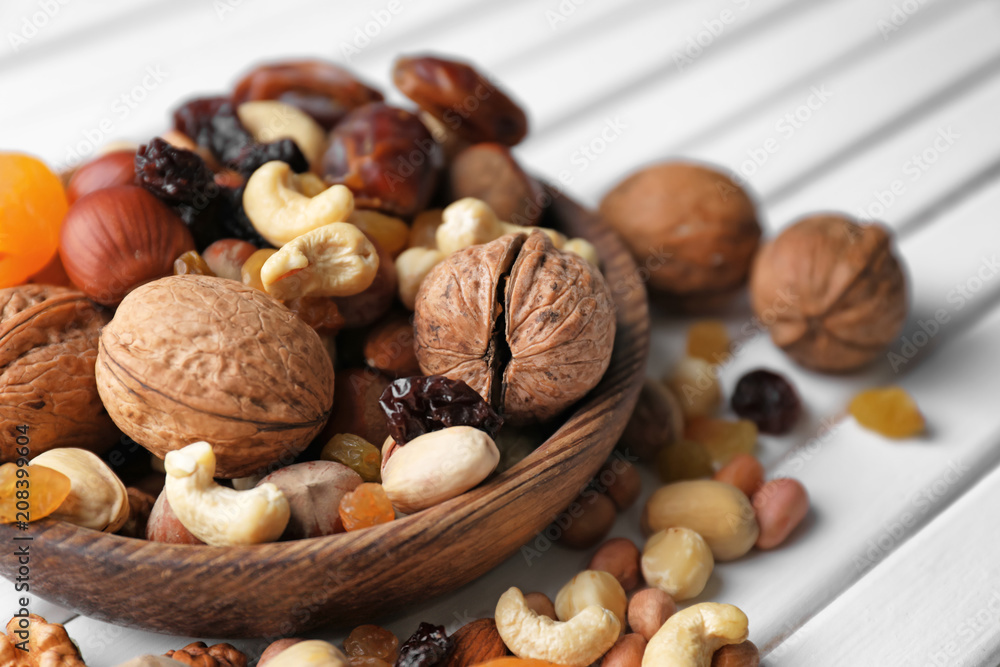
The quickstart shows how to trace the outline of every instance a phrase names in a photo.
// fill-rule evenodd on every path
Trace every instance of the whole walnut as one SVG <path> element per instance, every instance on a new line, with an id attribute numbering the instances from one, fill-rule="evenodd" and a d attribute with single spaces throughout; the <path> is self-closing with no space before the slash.
<path id="1" fill-rule="evenodd" d="M 578 400 L 597 384 L 609 365 L 617 325 L 610 289 L 598 269 L 579 256 L 556 249 L 546 235 L 536 231 L 528 237 L 516 233 L 454 253 L 435 267 L 423 282 L 416 299 L 415 332 L 417 358 L 424 373 L 464 380 L 514 424 L 548 420 Z"/>
<path id="2" fill-rule="evenodd" d="M 102 404 L 97 389 L 94 370 L 101 327 L 108 321 L 108 315 L 77 290 L 43 285 L 27 285 L 0 290 L 0 423 L 13 426 L 26 426 L 31 458 L 55 447 L 78 447 L 101 453 L 117 442 L 117 429 Z M 4 437 L 0 442 L 0 463 L 14 461 L 17 457 L 15 437 Z"/>
<path id="3" fill-rule="evenodd" d="M 233 646 L 227 643 L 222 643 L 209 646 L 199 640 L 190 644 L 181 649 L 168 651 L 165 656 L 192 667 L 246 667 L 248 662 L 247 657 Z"/>
<path id="4" fill-rule="evenodd" d="M 628 177 L 605 196 L 600 205 L 600 213 L 622 236 L 640 265 L 640 273 L 648 273 L 651 286 L 684 307 L 697 307 L 707 301 L 714 305 L 735 292 L 745 281 L 761 235 L 754 204 L 746 192 L 728 176 L 704 166 L 678 162 L 671 162 L 651 166 Z"/>
<path id="5" fill-rule="evenodd" d="M 171 451 L 201 440 L 211 443 L 217 459 L 216 476 L 230 478 L 263 473 L 273 464 L 289 465 L 326 423 L 333 400 L 334 375 L 331 361 L 318 334 L 285 306 L 263 292 L 232 280 L 198 275 L 164 277 L 129 293 L 101 335 L 96 375 L 99 393 L 116 424 L 129 436 L 161 458 Z"/>
<path id="6" fill-rule="evenodd" d="M 805 218 L 793 224 L 763 248 L 754 262 L 750 285 L 752 306 L 759 320 L 770 329 L 772 340 L 796 361 L 804 366 L 821 371 L 840 372 L 857 368 L 877 357 L 899 334 L 907 314 L 907 287 L 905 274 L 892 249 L 890 233 L 881 224 L 860 225 L 842 215 L 822 214 Z"/>

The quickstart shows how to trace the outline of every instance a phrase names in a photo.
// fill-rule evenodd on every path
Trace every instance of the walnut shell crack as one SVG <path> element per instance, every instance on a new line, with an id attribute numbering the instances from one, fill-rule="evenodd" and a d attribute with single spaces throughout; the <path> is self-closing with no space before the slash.
<path id="1" fill-rule="evenodd" d="M 101 453 L 116 442 L 117 430 L 101 402 L 96 385 L 95 371 L 101 327 L 108 321 L 108 315 L 78 290 L 42 285 L 27 285 L 0 290 L 0 423 L 27 426 L 32 457 L 56 447 L 78 447 Z M 0 441 L 0 463 L 17 459 L 14 437 Z"/>
<path id="2" fill-rule="evenodd" d="M 424 374 L 439 374 L 465 381 L 514 424 L 549 420 L 578 400 L 597 384 L 609 365 L 616 327 L 615 315 L 609 287 L 598 270 L 580 257 L 556 249 L 546 235 L 536 232 L 527 237 L 513 234 L 451 255 L 427 276 L 417 296 L 415 323 L 416 353 Z"/>
<path id="3" fill-rule="evenodd" d="M 207 276 L 185 275 L 164 278 L 140 287 L 127 296 L 101 335 L 96 375 L 99 392 L 112 418 L 124 432 L 161 458 L 168 452 L 203 439 L 212 444 L 217 457 L 217 476 L 240 477 L 266 473 L 274 464 L 289 465 L 324 426 L 333 402 L 333 366 L 319 336 L 295 314 L 265 293 L 233 281 Z"/>

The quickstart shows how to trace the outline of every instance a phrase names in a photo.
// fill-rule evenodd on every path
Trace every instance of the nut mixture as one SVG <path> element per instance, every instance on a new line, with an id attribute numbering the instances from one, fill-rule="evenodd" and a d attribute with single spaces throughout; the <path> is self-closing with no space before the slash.
<path id="1" fill-rule="evenodd" d="M 109 151 L 62 180 L 35 158 L 0 152 L 0 233 L 6 241 L 0 275 L 0 415 L 32 444 L 0 447 L 0 522 L 55 520 L 150 541 L 226 547 L 390 528 L 396 519 L 449 501 L 516 464 L 539 444 L 528 427 L 544 430 L 598 384 L 610 364 L 617 326 L 613 302 L 595 246 L 546 227 L 549 192 L 520 166 L 510 150 L 528 133 L 525 112 L 491 81 L 464 62 L 420 55 L 397 60 L 393 82 L 417 107 L 400 109 L 341 67 L 317 60 L 265 64 L 246 74 L 229 94 L 191 99 L 175 109 L 172 127 L 140 146 Z M 649 537 L 642 547 L 625 538 L 608 539 L 554 598 L 511 588 L 500 596 L 494 613 L 454 631 L 425 622 L 404 642 L 380 626 L 359 625 L 340 647 L 320 640 L 278 639 L 260 655 L 258 665 L 459 666 L 468 665 L 757 666 L 746 615 L 731 605 L 701 600 L 678 611 L 677 602 L 699 598 L 726 562 L 794 540 L 809 515 L 809 494 L 797 479 L 767 479 L 756 453 L 758 436 L 793 433 L 804 409 L 791 379 L 764 368 L 746 373 L 734 387 L 726 416 L 720 371 L 738 352 L 724 319 L 692 323 L 685 353 L 662 381 L 647 379 L 615 453 L 553 525 L 565 547 L 591 550 L 642 495 L 638 464 L 655 466 L 664 484 L 644 501 L 640 526 Z M 600 210 L 648 271 L 654 296 L 670 309 L 703 310 L 727 302 L 748 283 L 752 307 L 778 347 L 807 369 L 840 373 L 869 363 L 897 336 L 907 314 L 907 280 L 887 229 L 832 214 L 807 216 L 764 244 L 753 197 L 719 169 L 674 161 L 639 170 L 605 195 Z M 894 439 L 922 433 L 925 419 L 904 388 L 891 387 L 860 392 L 849 407 L 859 424 Z M 33 616 L 12 619 L 0 641 L 0 665 L 29 665 L 16 651 L 21 629 L 30 627 L 34 664 L 84 665 L 63 627 Z M 126 665 L 247 666 L 249 657 L 228 644 L 195 643 L 158 656 L 141 656 Z M 153 454 L 153 466 L 101 459 L 120 436 Z M 20 490 L 31 475 L 30 504 Z"/>

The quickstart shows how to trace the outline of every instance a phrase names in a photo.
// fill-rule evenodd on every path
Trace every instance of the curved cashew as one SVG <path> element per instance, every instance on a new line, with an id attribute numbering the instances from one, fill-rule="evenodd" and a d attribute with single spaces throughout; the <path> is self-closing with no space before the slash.
<path id="1" fill-rule="evenodd" d="M 237 107 L 237 117 L 257 142 L 268 143 L 288 137 L 293 140 L 311 165 L 319 164 L 326 147 L 326 135 L 322 127 L 310 116 L 296 107 L 274 100 L 247 101 Z"/>
<path id="2" fill-rule="evenodd" d="M 76 448 L 57 448 L 42 453 L 31 460 L 30 465 L 53 469 L 67 476 L 71 483 L 69 495 L 50 516 L 76 525 L 104 532 L 115 532 L 125 523 L 129 515 L 128 495 L 125 486 L 110 468 L 96 455 L 89 451 Z"/>
<path id="3" fill-rule="evenodd" d="M 375 279 L 379 264 L 378 252 L 365 235 L 354 225 L 343 222 L 336 222 L 318 228 L 299 236 L 287 243 L 265 261 L 261 269 L 260 278 L 266 292 L 281 301 L 306 296 L 350 296 L 366 290 Z"/>
<path id="4" fill-rule="evenodd" d="M 597 660 L 613 646 L 619 637 L 621 623 L 613 612 L 596 605 L 588 606 L 567 622 L 559 622 L 539 615 L 529 608 L 520 590 L 513 586 L 501 596 L 496 607 L 495 618 L 497 629 L 507 647 L 519 658 L 545 660 L 569 667 L 586 667 Z"/>
<path id="5" fill-rule="evenodd" d="M 321 181 L 314 175 L 295 175 L 287 163 L 280 161 L 273 161 L 264 164 L 253 172 L 246 184 L 243 196 L 244 210 L 256 230 L 272 245 L 281 246 L 299 236 L 330 223 L 345 221 L 353 211 L 354 202 L 353 193 L 345 186 L 337 184 L 323 190 Z"/>
<path id="6" fill-rule="evenodd" d="M 672 615 L 649 641 L 642 662 L 642 667 L 710 667 L 714 652 L 723 646 L 744 641 L 748 635 L 748 619 L 740 609 L 732 605 L 708 602 L 696 604 Z"/>
<path id="7" fill-rule="evenodd" d="M 267 662 L 267 667 L 348 667 L 348 658 L 338 649 L 330 643 L 319 640 L 308 640 L 298 642 L 289 647 Z"/>
<path id="8" fill-rule="evenodd" d="M 287 499 L 274 484 L 267 483 L 247 491 L 239 491 L 218 485 L 213 480 L 216 464 L 216 458 L 209 443 L 201 441 L 168 453 L 165 458 L 166 477 L 165 488 L 168 502 L 181 524 L 196 537 L 212 546 L 245 545 L 276 541 L 281 536 L 290 518 L 290 508 Z"/>
<path id="9" fill-rule="evenodd" d="M 380 247 L 385 252 L 395 259 L 407 246 L 409 234 L 409 228 L 403 220 L 371 210 L 361 210 L 355 209 L 346 221 L 356 226 Z"/>
<path id="10" fill-rule="evenodd" d="M 441 250 L 415 247 L 404 251 L 396 258 L 395 265 L 397 273 L 399 297 L 404 306 L 410 310 L 414 310 L 416 297 L 422 282 L 433 268 L 447 257 Z"/>

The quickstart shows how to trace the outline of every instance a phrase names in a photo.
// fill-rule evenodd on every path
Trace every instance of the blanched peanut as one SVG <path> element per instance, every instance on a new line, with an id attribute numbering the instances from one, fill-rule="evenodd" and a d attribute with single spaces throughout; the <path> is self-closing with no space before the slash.
<path id="1" fill-rule="evenodd" d="M 585 570 L 577 575 L 561 588 L 555 600 L 555 609 L 557 617 L 560 621 L 568 621 L 591 605 L 596 605 L 613 613 L 618 619 L 624 631 L 627 603 L 626 593 L 616 578 L 607 572 L 590 570 Z"/>
<path id="2" fill-rule="evenodd" d="M 703 538 L 697 533 L 687 528 L 675 527 L 654 534 L 645 545 L 641 562 L 643 574 L 647 583 L 668 593 L 676 600 L 682 601 L 695 597 L 701 593 L 709 578 L 714 567 L 714 561 L 711 551 Z"/>
<path id="3" fill-rule="evenodd" d="M 726 645 L 717 650 L 713 655 L 711 663 L 711 667 L 758 667 L 760 662 L 759 651 L 753 642 L 747 640 L 740 643 Z"/>
<path id="4" fill-rule="evenodd" d="M 399 296 L 404 306 L 410 310 L 414 310 L 416 297 L 421 284 L 431 270 L 447 256 L 439 250 L 420 247 L 413 247 L 404 251 L 396 258 L 395 265 L 397 271 Z"/>
<path id="5" fill-rule="evenodd" d="M 565 546 L 576 549 L 584 549 L 594 546 L 605 537 L 613 525 L 617 515 L 614 503 L 606 495 L 588 491 L 576 499 L 556 521 L 562 530 L 559 542 Z"/>
<path id="6" fill-rule="evenodd" d="M 758 460 L 751 454 L 742 453 L 735 456 L 714 474 L 713 479 L 717 481 L 728 483 L 738 488 L 750 497 L 760 488 L 764 481 L 764 469 Z"/>
<path id="7" fill-rule="evenodd" d="M 666 380 L 666 384 L 673 391 L 679 402 L 685 418 L 700 416 L 709 416 L 718 409 L 722 398 L 716 369 L 713 365 L 702 359 L 691 357 L 683 357 Z"/>
<path id="8" fill-rule="evenodd" d="M 601 663 L 601 667 L 641 667 L 642 657 L 646 647 L 647 641 L 643 636 L 634 633 L 623 635 L 604 657 Z"/>
<path id="9" fill-rule="evenodd" d="M 553 602 L 544 593 L 538 592 L 531 592 L 524 596 L 527 607 L 539 615 L 548 617 L 554 620 L 558 620 Z"/>
<path id="10" fill-rule="evenodd" d="M 640 551 L 632 541 L 626 538 L 616 538 L 607 541 L 599 548 L 592 558 L 587 569 L 608 572 L 616 578 L 627 593 L 633 590 L 639 585 L 641 580 L 640 569 Z"/>
<path id="11" fill-rule="evenodd" d="M 649 499 L 644 510 L 643 524 L 653 531 L 657 531 L 672 527 L 685 527 L 694 530 L 706 541 L 716 561 L 733 560 L 742 556 L 751 549 L 759 536 L 759 529 L 753 507 L 747 497 L 738 489 L 728 484 L 711 480 L 687 480 L 666 485 L 657 490 Z"/>
<path id="12" fill-rule="evenodd" d="M 760 534 L 755 545 L 761 549 L 769 549 L 779 546 L 789 535 L 808 513 L 809 505 L 808 495 L 802 484 L 796 480 L 788 478 L 779 478 L 765 483 L 753 496 L 752 500 L 760 530 Z"/>
<path id="13" fill-rule="evenodd" d="M 642 635 L 648 642 L 669 618 L 678 610 L 673 598 L 667 593 L 657 588 L 646 588 L 635 593 L 629 603 L 627 611 L 627 618 L 630 626 L 633 631 Z"/>

